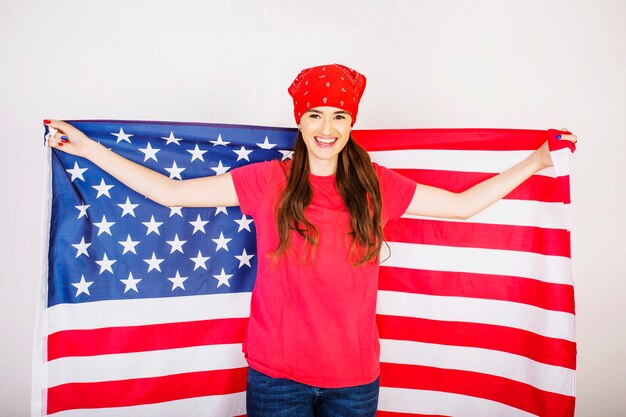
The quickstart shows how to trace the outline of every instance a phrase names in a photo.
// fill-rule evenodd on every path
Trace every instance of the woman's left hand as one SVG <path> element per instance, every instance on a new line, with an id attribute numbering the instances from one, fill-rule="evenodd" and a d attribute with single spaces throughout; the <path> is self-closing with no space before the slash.
<path id="1" fill-rule="evenodd" d="M 549 149 L 548 140 L 536 151 L 537 155 L 541 169 L 553 166 L 552 160 Z M 577 140 L 577 135 L 571 134 L 561 134 L 560 140 L 566 140 L 576 144 Z M 566 132 L 570 131 L 566 127 L 559 130 Z"/>

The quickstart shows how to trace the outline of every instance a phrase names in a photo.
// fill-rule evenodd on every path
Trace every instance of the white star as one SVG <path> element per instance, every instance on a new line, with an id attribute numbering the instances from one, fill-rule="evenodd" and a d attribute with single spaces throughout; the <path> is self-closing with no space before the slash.
<path id="1" fill-rule="evenodd" d="M 223 268 L 222 267 L 221 272 L 219 275 L 214 275 L 212 276 L 218 280 L 217 288 L 218 287 L 219 288 L 223 284 L 229 287 L 230 287 L 229 280 L 233 275 L 231 274 L 225 274 L 225 272 Z"/>
<path id="2" fill-rule="evenodd" d="M 206 257 L 202 256 L 201 251 L 198 251 L 198 256 L 195 258 L 190 258 L 190 260 L 194 261 L 195 265 L 194 267 L 194 271 L 199 268 L 207 269 L 205 264 L 208 259 L 210 259 L 210 257 Z"/>
<path id="3" fill-rule="evenodd" d="M 264 142 L 262 143 L 257 143 L 256 145 L 261 148 L 264 149 L 271 149 L 277 145 L 269 143 L 268 137 L 266 135 Z"/>
<path id="4" fill-rule="evenodd" d="M 293 151 L 291 150 L 279 150 L 279 151 L 282 155 L 281 161 L 285 161 L 287 159 L 293 159 Z"/>
<path id="5" fill-rule="evenodd" d="M 222 145 L 220 146 L 225 146 L 229 144 L 230 144 L 230 142 L 226 142 L 222 140 L 221 134 L 218 134 L 218 138 L 217 141 L 209 141 L 214 144 L 213 145 L 213 146 Z"/>
<path id="6" fill-rule="evenodd" d="M 92 244 L 90 243 L 86 243 L 84 237 L 85 236 L 83 236 L 80 243 L 76 244 L 72 244 L 73 247 L 77 249 L 77 251 L 76 258 L 77 258 L 82 254 L 87 255 L 85 256 L 89 257 L 89 255 L 87 252 L 87 248 Z"/>
<path id="7" fill-rule="evenodd" d="M 222 213 L 228 215 L 227 208 L 228 207 L 222 206 L 218 207 L 216 207 L 216 210 L 215 215 Z"/>
<path id="8" fill-rule="evenodd" d="M 174 252 L 175 251 L 179 251 L 180 253 L 184 253 L 182 247 L 187 241 L 180 241 L 176 233 L 173 241 L 166 241 L 170 246 L 171 244 L 171 250 L 170 254 Z"/>
<path id="9" fill-rule="evenodd" d="M 172 291 L 177 287 L 182 289 L 185 290 L 184 283 L 188 278 L 189 277 L 181 277 L 178 271 L 176 271 L 176 276 L 171 278 L 166 278 L 172 282 Z"/>
<path id="10" fill-rule="evenodd" d="M 182 211 L 182 207 L 168 207 L 170 208 L 170 212 L 169 217 L 171 217 L 175 214 L 180 215 L 178 216 L 183 217 Z"/>
<path id="11" fill-rule="evenodd" d="M 195 159 L 199 159 L 204 162 L 203 155 L 203 154 L 207 152 L 207 150 L 201 150 L 198 146 L 196 143 L 194 150 L 187 150 L 187 152 L 191 153 L 192 157 L 191 161 L 192 163 Z"/>
<path id="12" fill-rule="evenodd" d="M 89 168 L 80 168 L 77 163 L 76 160 L 74 166 L 72 169 L 66 169 L 67 172 L 71 174 L 71 182 L 72 182 L 77 178 L 82 179 L 80 180 L 85 181 L 83 175 L 83 173 Z"/>
<path id="13" fill-rule="evenodd" d="M 103 195 L 105 195 L 110 198 L 109 190 L 115 186 L 113 185 L 107 185 L 104 180 L 102 177 L 100 185 L 96 186 L 92 186 L 92 188 L 96 189 L 98 192 L 96 198 L 98 198 Z"/>
<path id="14" fill-rule="evenodd" d="M 121 141 L 125 141 L 129 143 L 131 143 L 130 139 L 128 139 L 132 136 L 135 136 L 132 134 L 128 134 L 124 133 L 123 128 L 120 128 L 120 129 L 119 133 L 110 133 L 113 135 L 117 137 L 117 139 L 116 143 L 118 143 Z"/>
<path id="15" fill-rule="evenodd" d="M 146 236 L 153 232 L 157 234 L 158 235 L 160 235 L 159 228 L 163 223 L 164 222 L 156 222 L 154 218 L 154 215 L 152 215 L 150 221 L 148 222 L 142 222 L 147 228 Z"/>
<path id="16" fill-rule="evenodd" d="M 140 151 L 145 154 L 144 158 L 144 162 L 145 162 L 149 159 L 153 159 L 154 161 L 158 162 L 158 160 L 156 156 L 156 153 L 160 151 L 162 149 L 152 148 L 152 147 L 149 141 L 146 148 L 139 148 Z"/>
<path id="17" fill-rule="evenodd" d="M 248 161 L 250 161 L 248 157 L 248 155 L 252 152 L 254 151 L 250 150 L 246 150 L 244 146 L 243 146 L 239 149 L 241 150 L 233 150 L 233 152 L 237 154 L 238 158 L 237 157 L 237 161 L 244 159 Z"/>
<path id="18" fill-rule="evenodd" d="M 182 179 L 180 175 L 186 168 L 180 168 L 176 165 L 176 161 L 173 161 L 173 164 L 171 168 L 163 168 L 170 173 L 169 177 L 173 179 L 174 178 Z"/>
<path id="19" fill-rule="evenodd" d="M 118 243 L 122 245 L 124 247 L 123 254 L 130 252 L 137 254 L 135 248 L 135 246 L 141 241 L 133 241 L 129 233 L 125 241 L 118 241 Z"/>
<path id="20" fill-rule="evenodd" d="M 102 218 L 101 222 L 96 222 L 92 223 L 100 230 L 98 230 L 98 234 L 97 236 L 101 235 L 102 233 L 106 233 L 112 236 L 110 229 L 115 223 L 116 222 L 108 222 L 105 215 L 103 215 Z"/>
<path id="21" fill-rule="evenodd" d="M 81 274 L 81 278 L 80 282 L 76 283 L 72 283 L 72 286 L 76 287 L 77 291 L 75 297 L 76 297 L 82 293 L 84 293 L 90 296 L 89 287 L 94 283 L 92 282 L 94 281 L 90 282 L 85 281 L 84 275 L 83 277 Z"/>
<path id="22" fill-rule="evenodd" d="M 171 130 L 169 137 L 160 137 L 163 139 L 167 141 L 166 144 L 167 145 L 171 143 L 175 143 L 176 145 L 180 145 L 180 143 L 179 142 L 183 139 L 179 138 L 175 138 L 173 133 Z"/>
<path id="23" fill-rule="evenodd" d="M 135 279 L 132 274 L 132 272 L 129 272 L 129 276 L 126 280 L 122 279 L 120 279 L 121 282 L 125 284 L 125 286 L 124 293 L 125 293 L 132 289 L 133 290 L 138 294 L 138 290 L 137 285 L 142 279 Z"/>
<path id="24" fill-rule="evenodd" d="M 144 259 L 145 262 L 148 263 L 149 267 L 148 268 L 148 272 L 149 272 L 153 269 L 155 269 L 161 272 L 160 265 L 164 260 L 165 259 L 160 259 L 156 258 L 156 256 L 154 252 L 153 251 L 152 257 L 149 259 Z"/>
<path id="25" fill-rule="evenodd" d="M 109 260 L 106 253 L 105 252 L 103 259 L 99 261 L 95 261 L 99 266 L 100 264 L 100 269 L 99 274 L 101 274 L 106 270 L 112 273 L 113 273 L 112 269 L 112 265 L 117 261 L 115 260 Z"/>
<path id="26" fill-rule="evenodd" d="M 218 175 L 226 173 L 230 167 L 227 167 L 223 166 L 222 161 L 220 160 L 217 167 L 211 167 L 212 170 L 216 172 L 216 175 Z"/>
<path id="27" fill-rule="evenodd" d="M 76 218 L 79 219 L 84 216 L 88 218 L 87 212 L 86 210 L 91 206 L 89 205 L 79 205 L 74 207 L 79 210 L 79 216 Z"/>
<path id="28" fill-rule="evenodd" d="M 229 251 L 228 247 L 227 246 L 228 242 L 232 240 L 233 239 L 223 237 L 223 232 L 220 232 L 220 237 L 216 239 L 210 239 L 213 240 L 217 245 L 216 252 L 223 248 L 227 251 Z"/>
<path id="29" fill-rule="evenodd" d="M 205 221 L 201 220 L 200 214 L 198 214 L 196 221 L 188 222 L 195 227 L 194 228 L 193 232 L 191 233 L 194 234 L 198 231 L 201 231 L 202 233 L 206 233 L 204 229 L 205 225 L 210 221 Z"/>
<path id="30" fill-rule="evenodd" d="M 134 209 L 140 204 L 132 204 L 129 199 L 129 197 L 127 197 L 126 202 L 123 204 L 119 204 L 117 205 L 123 209 L 123 211 L 121 217 L 123 217 L 127 214 L 131 214 L 134 218 L 135 216 Z"/>
<path id="31" fill-rule="evenodd" d="M 255 256 L 254 254 L 248 255 L 244 247 L 242 255 L 238 256 L 234 256 L 240 261 L 238 268 L 240 268 L 244 265 L 246 265 L 251 268 L 250 259 Z"/>
<path id="32" fill-rule="evenodd" d="M 239 220 L 234 220 L 235 222 L 239 224 L 238 232 L 243 231 L 241 230 L 246 229 L 247 231 L 251 231 L 250 227 L 249 226 L 253 221 L 252 219 L 248 219 L 245 214 L 241 216 L 243 217 Z"/>

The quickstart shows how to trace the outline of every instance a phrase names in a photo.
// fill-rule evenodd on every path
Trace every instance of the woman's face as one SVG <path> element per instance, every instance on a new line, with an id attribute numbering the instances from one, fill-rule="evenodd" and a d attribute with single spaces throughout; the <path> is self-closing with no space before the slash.
<path id="1" fill-rule="evenodd" d="M 304 113 L 298 125 L 301 131 L 303 139 L 308 151 L 308 155 L 311 172 L 316 175 L 330 175 L 336 172 L 338 155 L 349 139 L 352 126 L 352 118 L 349 112 L 335 107 L 323 106 L 311 109 Z"/>

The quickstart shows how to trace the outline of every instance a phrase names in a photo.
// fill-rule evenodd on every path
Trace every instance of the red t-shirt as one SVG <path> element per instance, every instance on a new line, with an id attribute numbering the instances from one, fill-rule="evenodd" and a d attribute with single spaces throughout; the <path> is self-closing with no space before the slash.
<path id="1" fill-rule="evenodd" d="M 331 388 L 345 387 L 370 383 L 379 375 L 379 348 L 378 333 L 375 320 L 379 264 L 373 261 L 354 268 L 348 259 L 351 243 L 349 214 L 335 186 L 335 176 L 309 176 L 313 192 L 312 202 L 305 210 L 306 217 L 318 230 L 319 238 L 315 256 L 311 263 L 301 259 L 305 249 L 304 239 L 293 231 L 291 237 L 292 251 L 286 251 L 277 261 L 268 257 L 278 246 L 279 241 L 275 218 L 275 203 L 285 186 L 290 162 L 270 161 L 248 165 L 231 171 L 242 213 L 254 217 L 257 237 L 258 272 L 252 296 L 249 324 L 243 346 L 248 363 L 252 368 L 276 378 L 286 378 L 313 386 Z M 388 220 L 402 216 L 410 202 L 416 186 L 413 181 L 374 163 L 380 184 L 383 204 L 382 220 L 384 225 Z"/>

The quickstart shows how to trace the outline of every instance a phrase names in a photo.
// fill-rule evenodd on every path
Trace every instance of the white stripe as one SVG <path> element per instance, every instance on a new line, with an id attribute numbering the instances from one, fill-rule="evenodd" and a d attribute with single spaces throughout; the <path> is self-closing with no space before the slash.
<path id="1" fill-rule="evenodd" d="M 443 271 L 451 271 L 509 276 L 536 279 L 544 282 L 573 285 L 570 270 L 570 258 L 566 257 L 539 254 L 528 252 L 493 249 L 457 247 L 393 242 L 389 242 L 390 255 L 385 244 L 381 253 L 382 266 L 389 266 L 416 269 Z"/>
<path id="2" fill-rule="evenodd" d="M 502 200 L 502 199 L 467 220 L 462 220 L 446 219 L 422 216 L 417 216 L 405 214 L 401 217 L 407 218 L 428 219 L 432 220 L 488 224 L 494 224 L 536 227 L 554 229 L 560 229 L 569 230 L 570 205 L 556 202 L 541 202 L 529 200 Z"/>
<path id="3" fill-rule="evenodd" d="M 168 417 L 176 416 L 195 417 L 230 417 L 242 415 L 246 413 L 245 392 L 240 393 L 193 398 L 153 404 L 114 408 L 86 409 L 81 409 L 64 411 L 54 414 L 54 417 Z"/>
<path id="4" fill-rule="evenodd" d="M 440 170 L 462 172 L 493 173 L 499 173 L 504 171 L 523 160 L 534 151 L 489 151 L 467 150 L 433 150 L 410 149 L 406 150 L 369 151 L 372 161 L 391 169 L 419 169 Z M 534 174 L 538 175 L 556 177 L 554 168 L 549 167 Z M 563 176 L 568 175 L 568 164 L 561 164 L 559 175 Z M 562 159 L 559 152 L 559 162 Z"/>
<path id="5" fill-rule="evenodd" d="M 548 310 L 526 304 L 495 300 L 473 298 L 437 296 L 378 290 L 377 313 L 381 315 L 422 318 L 435 320 L 490 324 L 526 330 L 543 336 L 575 341 L 575 316 L 569 313 Z"/>
<path id="6" fill-rule="evenodd" d="M 439 368 L 469 371 L 498 376 L 528 384 L 542 390 L 569 396 L 574 396 L 573 380 L 575 371 L 563 367 L 545 364 L 530 359 L 523 356 L 501 351 L 473 347 L 444 345 L 407 341 L 381 339 L 381 362 L 428 366 Z"/>
<path id="7" fill-rule="evenodd" d="M 380 392 L 378 410 L 403 413 L 444 415 L 458 417 L 485 417 L 489 416 L 508 417 L 531 417 L 535 415 L 502 403 L 480 398 L 444 392 L 381 387 Z"/>
<path id="8" fill-rule="evenodd" d="M 49 334 L 62 330 L 73 329 L 90 329 L 111 327 L 183 322 L 223 318 L 249 317 L 250 293 L 242 293 L 201 295 L 178 297 L 125 300 L 111 300 L 72 304 L 59 304 L 49 308 Z"/>
<path id="9" fill-rule="evenodd" d="M 201 371 L 241 368 L 247 366 L 242 350 L 242 344 L 225 344 L 142 352 L 79 357 L 67 357 L 54 360 L 49 362 L 49 374 L 48 387 L 74 382 L 92 382 L 129 379 L 155 377 Z"/>
<path id="10" fill-rule="evenodd" d="M 554 167 L 555 174 L 558 176 L 562 176 L 569 175 L 570 171 L 570 164 L 572 156 L 572 152 L 567 148 L 562 149 L 550 152 L 551 157 Z"/>

